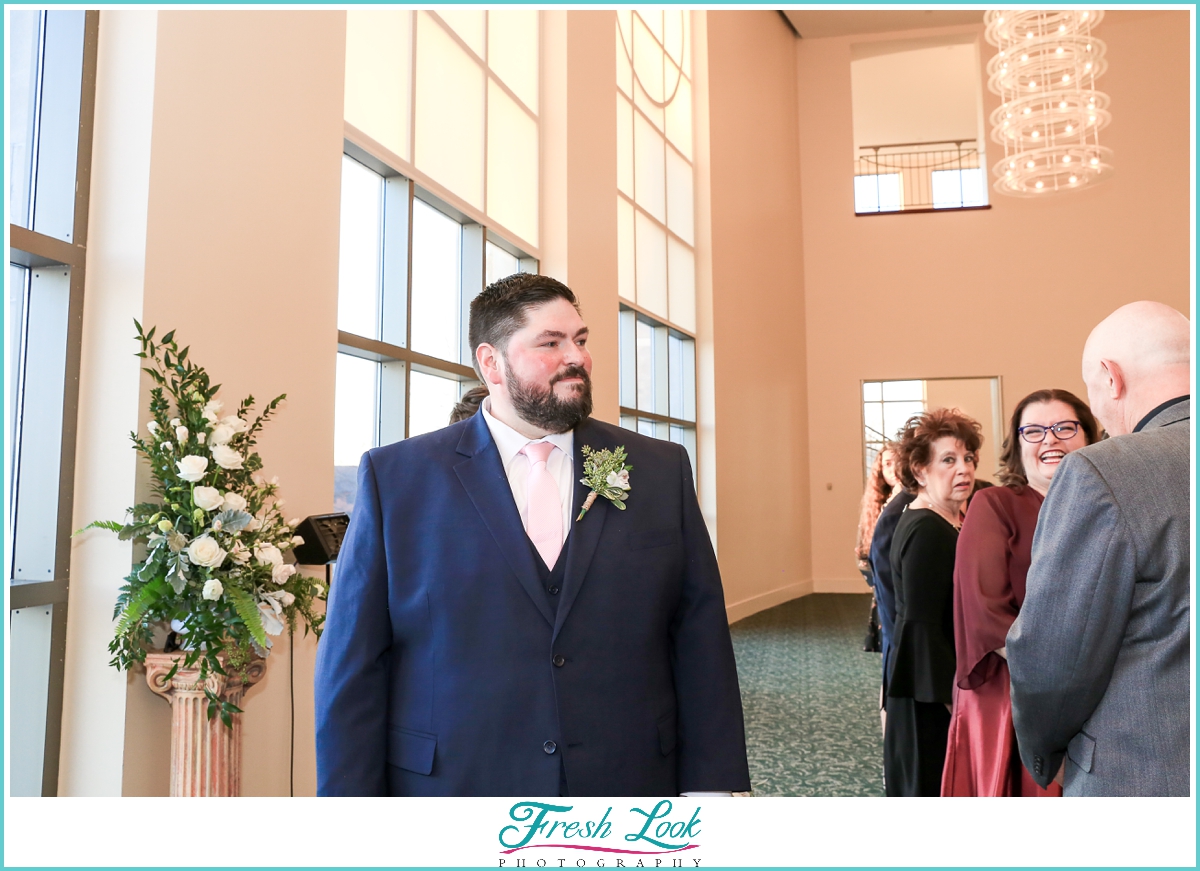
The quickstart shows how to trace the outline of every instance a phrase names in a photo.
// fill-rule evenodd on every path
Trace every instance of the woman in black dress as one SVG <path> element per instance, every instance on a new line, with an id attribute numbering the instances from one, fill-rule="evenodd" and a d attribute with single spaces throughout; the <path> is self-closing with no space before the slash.
<path id="1" fill-rule="evenodd" d="M 906 490 L 917 495 L 897 524 L 891 550 L 896 612 L 892 646 L 889 654 L 884 745 L 885 788 L 888 796 L 939 796 L 946 750 L 956 664 L 953 622 L 953 576 L 956 545 L 964 508 L 974 485 L 978 451 L 982 443 L 980 424 L 956 409 L 937 409 L 909 418 L 897 446 L 897 473 Z"/>

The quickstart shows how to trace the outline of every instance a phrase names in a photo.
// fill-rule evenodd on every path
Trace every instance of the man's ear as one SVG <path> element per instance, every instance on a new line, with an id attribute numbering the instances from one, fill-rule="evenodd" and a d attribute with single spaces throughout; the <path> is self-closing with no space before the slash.
<path id="1" fill-rule="evenodd" d="M 478 365 L 486 384 L 502 385 L 504 378 L 500 352 L 493 346 L 487 343 L 481 343 L 476 349 L 475 354 Z"/>
<path id="2" fill-rule="evenodd" d="M 1118 400 L 1124 397 L 1126 393 L 1126 387 L 1123 372 L 1119 364 L 1115 361 L 1101 359 L 1100 364 L 1107 381 L 1106 390 L 1111 400 Z"/>

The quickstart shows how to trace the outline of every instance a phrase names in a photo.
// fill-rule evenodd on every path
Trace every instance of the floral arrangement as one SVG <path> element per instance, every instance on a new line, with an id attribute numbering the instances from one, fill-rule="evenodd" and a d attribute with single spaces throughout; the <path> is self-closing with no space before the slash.
<path id="1" fill-rule="evenodd" d="M 131 432 L 135 449 L 150 462 L 155 500 L 129 508 L 127 522 L 98 521 L 89 525 L 118 533 L 120 539 L 145 544 L 145 553 L 125 580 L 114 611 L 115 636 L 109 646 L 113 666 L 124 671 L 145 660 L 156 625 L 168 624 L 182 639 L 185 668 L 200 663 L 201 681 L 211 672 L 242 671 L 255 658 L 269 655 L 273 637 L 294 629 L 299 618 L 319 636 L 324 617 L 314 610 L 314 602 L 325 597 L 324 587 L 283 561 L 286 552 L 303 541 L 292 533 L 299 519 L 285 521 L 275 479 L 263 480 L 261 458 L 253 451 L 258 433 L 287 394 L 279 395 L 251 420 L 254 398 L 249 395 L 233 413 L 222 416 L 223 404 L 204 369 L 188 360 L 189 347 L 179 348 L 171 330 L 155 342 L 155 327 L 145 332 L 136 320 L 139 356 L 152 364 L 143 369 L 153 380 L 147 438 Z M 209 693 L 209 718 L 219 711 L 226 725 L 237 708 Z"/>
<path id="2" fill-rule="evenodd" d="M 597 451 L 586 445 L 581 448 L 584 456 L 584 477 L 579 481 L 591 489 L 575 522 L 581 520 L 592 506 L 598 496 L 603 496 L 611 501 L 616 508 L 625 510 L 624 502 L 628 499 L 630 489 L 629 474 L 634 468 L 626 462 L 627 458 L 624 446 L 619 446 L 614 450 L 604 449 Z"/>

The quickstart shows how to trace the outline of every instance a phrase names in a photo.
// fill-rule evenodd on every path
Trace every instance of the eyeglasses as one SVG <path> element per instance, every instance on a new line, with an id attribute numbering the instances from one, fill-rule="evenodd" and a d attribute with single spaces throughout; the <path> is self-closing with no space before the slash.
<path id="1" fill-rule="evenodd" d="M 1048 427 L 1040 425 L 1028 425 L 1018 428 L 1018 432 L 1026 442 L 1036 444 L 1044 441 L 1048 432 L 1052 431 L 1057 439 L 1064 441 L 1071 439 L 1077 434 L 1081 425 L 1079 421 L 1062 421 Z"/>

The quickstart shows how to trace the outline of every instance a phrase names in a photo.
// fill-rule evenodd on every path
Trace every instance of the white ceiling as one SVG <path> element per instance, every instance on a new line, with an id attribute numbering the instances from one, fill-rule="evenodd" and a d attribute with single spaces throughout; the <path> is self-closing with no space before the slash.
<path id="1" fill-rule="evenodd" d="M 802 38 L 806 39 L 909 30 L 921 28 L 982 23 L 985 10 L 892 10 L 888 9 L 868 10 L 814 10 L 792 9 L 782 11 Z"/>

